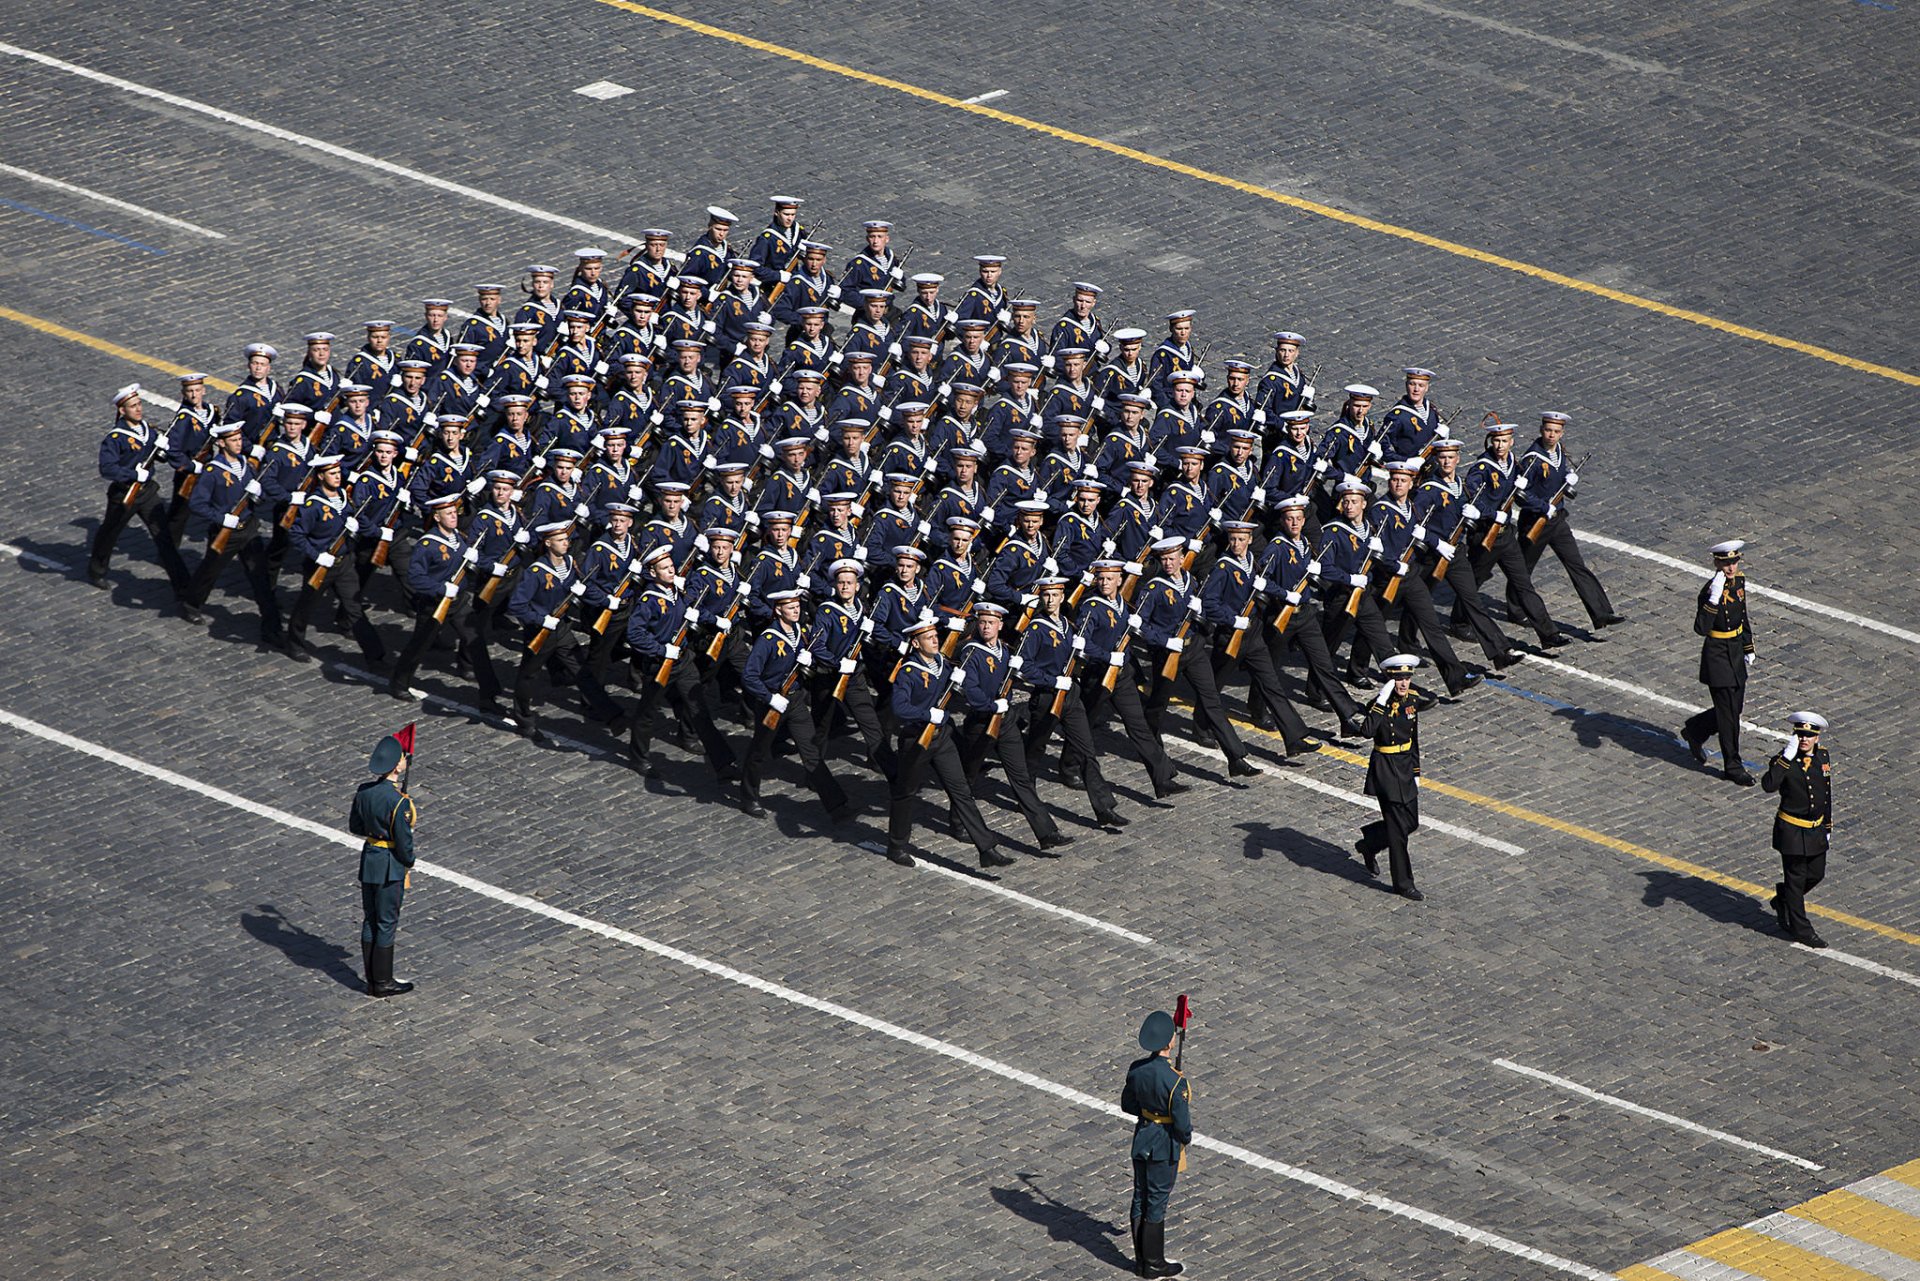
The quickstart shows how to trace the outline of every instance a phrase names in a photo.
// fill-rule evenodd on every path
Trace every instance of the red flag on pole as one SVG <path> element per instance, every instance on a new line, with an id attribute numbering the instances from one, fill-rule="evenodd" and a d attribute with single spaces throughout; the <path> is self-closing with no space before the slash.
<path id="1" fill-rule="evenodd" d="M 414 753 L 416 729 L 414 722 L 409 722 L 406 726 L 395 732 L 393 736 L 406 754 L 410 756 Z"/>

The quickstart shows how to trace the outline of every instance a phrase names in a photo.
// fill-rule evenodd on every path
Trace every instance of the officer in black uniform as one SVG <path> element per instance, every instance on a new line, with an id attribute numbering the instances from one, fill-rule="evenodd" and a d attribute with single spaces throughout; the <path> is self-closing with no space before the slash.
<path id="1" fill-rule="evenodd" d="M 1804 896 L 1824 880 L 1832 821 L 1831 782 L 1832 766 L 1828 750 L 1818 742 L 1828 723 L 1821 715 L 1803 711 L 1791 715 L 1792 740 L 1770 760 L 1761 782 L 1765 791 L 1781 795 L 1774 824 L 1772 846 L 1782 857 L 1783 878 L 1771 902 L 1780 926 L 1794 941 L 1810 948 L 1824 948 L 1828 945 L 1813 929 L 1806 914 Z"/>
<path id="2" fill-rule="evenodd" d="M 368 994 L 383 998 L 412 991 L 414 984 L 393 979 L 394 942 L 400 910 L 414 861 L 413 827 L 418 815 L 414 803 L 399 784 L 409 760 L 399 740 L 390 734 L 375 747 L 368 764 L 375 778 L 359 786 L 350 809 L 349 831 L 363 838 L 359 872 L 363 906 L 362 951 Z"/>
<path id="3" fill-rule="evenodd" d="M 1184 1147 L 1192 1141 L 1191 1085 L 1169 1058 L 1176 1030 L 1172 1015 L 1157 1010 L 1144 1020 L 1137 1039 L 1148 1054 L 1130 1064 L 1120 1101 L 1121 1110 L 1138 1118 L 1131 1144 L 1133 1192 L 1130 1216 L 1138 1277 L 1167 1277 L 1181 1274 L 1184 1265 L 1165 1258 L 1165 1217 L 1177 1174 L 1185 1166 Z"/>
<path id="4" fill-rule="evenodd" d="M 1740 747 L 1740 720 L 1748 674 L 1756 658 L 1753 636 L 1747 612 L 1744 575 L 1740 563 L 1745 541 L 1735 539 L 1716 544 L 1711 550 L 1717 571 L 1699 593 L 1693 630 L 1703 638 L 1698 680 L 1709 688 L 1713 705 L 1685 721 L 1681 733 L 1697 763 L 1708 764 L 1703 745 L 1717 730 L 1722 755 L 1723 777 L 1741 786 L 1753 786 L 1757 780 L 1746 770 Z"/>
<path id="5" fill-rule="evenodd" d="M 1387 677 L 1362 716 L 1363 732 L 1373 739 L 1364 792 L 1378 801 L 1382 819 L 1364 826 L 1354 848 L 1364 857 L 1369 875 L 1378 874 L 1377 855 L 1383 849 L 1388 850 L 1394 892 L 1415 902 L 1425 899 L 1413 880 L 1407 837 L 1418 828 L 1418 778 L 1420 771 L 1417 713 L 1437 703 L 1437 697 L 1412 685 L 1412 672 L 1422 662 L 1417 655 L 1399 654 L 1380 664 Z"/>

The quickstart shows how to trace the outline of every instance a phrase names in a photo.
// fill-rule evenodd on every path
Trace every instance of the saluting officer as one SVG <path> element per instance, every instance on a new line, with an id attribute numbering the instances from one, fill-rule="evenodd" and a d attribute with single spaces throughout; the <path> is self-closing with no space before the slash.
<path id="1" fill-rule="evenodd" d="M 1741 786 L 1752 786 L 1756 781 L 1744 764 L 1740 749 L 1740 720 L 1748 674 L 1755 660 L 1754 640 L 1747 612 L 1744 574 L 1740 563 L 1745 541 L 1736 539 L 1720 542 L 1711 549 L 1716 572 L 1699 593 L 1693 630 L 1703 638 L 1698 680 L 1709 688 L 1713 705 L 1685 721 L 1681 732 L 1695 760 L 1704 766 L 1707 762 L 1703 744 L 1717 731 L 1722 755 L 1723 777 Z"/>
<path id="2" fill-rule="evenodd" d="M 1803 710 L 1791 715 L 1792 740 L 1770 760 L 1761 784 L 1767 792 L 1781 795 L 1773 830 L 1772 847 L 1781 854 L 1783 877 L 1771 902 L 1781 929 L 1799 943 L 1814 949 L 1828 946 L 1812 928 L 1805 911 L 1805 895 L 1824 880 L 1832 821 L 1831 784 L 1832 766 L 1828 750 L 1818 742 L 1828 723 L 1821 715 Z"/>
<path id="3" fill-rule="evenodd" d="M 1129 1065 L 1120 1103 L 1121 1110 L 1137 1118 L 1130 1148 L 1133 1172 L 1133 1189 L 1130 1218 L 1138 1277 L 1167 1277 L 1179 1275 L 1185 1267 L 1165 1257 L 1165 1217 L 1178 1173 L 1185 1165 L 1184 1148 L 1192 1141 L 1191 1084 L 1169 1059 L 1176 1031 L 1172 1015 L 1157 1010 L 1144 1020 L 1137 1039 L 1148 1054 Z"/>
<path id="4" fill-rule="evenodd" d="M 1393 890 L 1409 900 L 1422 901 L 1425 897 L 1415 884 L 1408 849 L 1408 836 L 1418 828 L 1418 777 L 1420 773 L 1417 713 L 1438 701 L 1433 695 L 1412 685 L 1412 672 L 1421 662 L 1417 655 L 1399 654 L 1380 664 L 1387 677 L 1362 717 L 1363 731 L 1374 739 L 1364 791 L 1378 801 L 1382 819 L 1364 826 L 1354 848 L 1364 857 L 1369 875 L 1378 874 L 1377 855 L 1383 848 L 1388 851 Z"/>
<path id="5" fill-rule="evenodd" d="M 371 755 L 368 768 L 377 776 L 358 787 L 349 814 L 349 832 L 363 838 L 359 869 L 363 914 L 361 937 L 363 965 L 369 995 L 384 998 L 411 992 L 415 984 L 393 978 L 394 941 L 401 905 L 415 859 L 412 830 L 417 819 L 417 807 L 398 782 L 406 769 L 407 757 L 399 741 L 391 735 L 382 739 Z"/>

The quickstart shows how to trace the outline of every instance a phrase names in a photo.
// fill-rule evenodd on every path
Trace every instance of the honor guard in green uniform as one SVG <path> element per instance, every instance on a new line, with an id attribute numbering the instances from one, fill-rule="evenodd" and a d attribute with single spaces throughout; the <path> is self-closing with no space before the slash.
<path id="1" fill-rule="evenodd" d="M 1149 1053 L 1130 1064 L 1120 1102 L 1121 1110 L 1138 1119 L 1131 1143 L 1133 1190 L 1130 1216 L 1138 1277 L 1167 1277 L 1181 1274 L 1184 1265 L 1165 1257 L 1165 1221 L 1170 1197 L 1179 1171 L 1185 1167 L 1184 1149 L 1192 1140 L 1191 1085 L 1168 1058 L 1177 1032 L 1173 1016 L 1165 1011 L 1155 1011 L 1144 1020 L 1139 1033 L 1139 1045 Z"/>
<path id="2" fill-rule="evenodd" d="M 1780 794 L 1780 804 L 1774 823 L 1772 843 L 1782 860 L 1783 877 L 1771 902 L 1780 926 L 1794 941 L 1810 948 L 1824 948 L 1828 945 L 1812 928 L 1805 911 L 1805 895 L 1824 880 L 1832 821 L 1831 782 L 1832 766 L 1828 750 L 1818 742 L 1828 723 L 1821 715 L 1803 711 L 1791 715 L 1792 738 L 1786 747 L 1771 758 L 1761 783 L 1765 791 Z"/>
<path id="3" fill-rule="evenodd" d="M 408 760 L 400 741 L 390 734 L 375 747 L 368 765 L 375 778 L 359 786 L 350 809 L 349 831 L 363 839 L 359 871 L 364 919 L 361 934 L 363 964 L 369 995 L 385 998 L 412 991 L 414 984 L 393 979 L 394 938 L 405 889 L 414 863 L 413 828 L 418 813 L 413 802 L 399 784 Z"/>
<path id="4" fill-rule="evenodd" d="M 1408 849 L 1408 836 L 1418 828 L 1418 778 L 1420 771 L 1417 713 L 1437 703 L 1437 697 L 1412 685 L 1412 672 L 1422 662 L 1417 655 L 1399 654 L 1380 664 L 1387 677 L 1362 717 L 1362 732 L 1373 739 L 1364 792 L 1378 801 L 1382 819 L 1364 826 L 1354 848 L 1364 857 L 1369 875 L 1378 874 L 1377 855 L 1384 848 L 1389 854 L 1393 891 L 1408 899 L 1421 902 L 1425 897 L 1415 884 Z"/>
<path id="5" fill-rule="evenodd" d="M 1698 680 L 1709 688 L 1713 705 L 1685 721 L 1681 733 L 1697 763 L 1707 764 L 1704 743 L 1716 730 L 1721 748 L 1723 777 L 1743 787 L 1757 782 L 1745 766 L 1740 747 L 1740 722 L 1748 674 L 1756 658 L 1753 635 L 1746 607 L 1745 577 L 1739 562 L 1746 542 L 1736 539 L 1717 544 L 1711 549 L 1716 572 L 1701 590 L 1697 602 L 1694 630 L 1703 639 Z"/>

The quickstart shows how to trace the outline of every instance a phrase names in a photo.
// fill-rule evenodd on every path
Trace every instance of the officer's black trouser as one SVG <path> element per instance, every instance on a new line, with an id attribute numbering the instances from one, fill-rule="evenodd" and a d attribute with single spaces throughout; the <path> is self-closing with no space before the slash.
<path id="1" fill-rule="evenodd" d="M 208 548 L 187 589 L 186 602 L 197 608 L 205 604 L 228 561 L 238 557 L 246 576 L 249 588 L 260 614 L 263 638 L 277 642 L 281 632 L 281 614 L 266 561 L 264 546 L 258 536 L 258 521 L 250 518 L 232 530 L 225 551 L 216 553 L 210 537 Z M 224 527 L 216 523 L 210 535 Z"/>
<path id="2" fill-rule="evenodd" d="M 1476 575 L 1468 555 L 1460 554 L 1451 559 L 1443 579 L 1454 595 L 1450 624 L 1456 626 L 1465 621 L 1490 661 L 1500 664 L 1510 661 L 1511 644 L 1487 611 L 1482 600 Z M 1430 584 L 1432 567 L 1438 562 L 1423 564 L 1421 572 L 1427 575 Z"/>
<path id="3" fill-rule="evenodd" d="M 759 800 L 762 780 L 776 741 L 782 732 L 789 734 L 801 761 L 806 781 L 829 814 L 847 805 L 849 798 L 827 765 L 808 703 L 800 684 L 797 680 L 788 693 L 789 703 L 779 725 L 771 729 L 764 723 L 768 706 L 754 702 L 750 704 L 756 716 L 752 738 L 741 772 L 742 797 L 752 800 Z"/>
<path id="4" fill-rule="evenodd" d="M 1688 719 L 1683 728 L 1686 739 L 1695 742 L 1703 742 L 1718 733 L 1723 769 L 1732 771 L 1745 768 L 1740 745 L 1740 718 L 1743 710 L 1745 686 L 1744 682 L 1737 685 L 1709 687 L 1712 705 Z"/>
<path id="5" fill-rule="evenodd" d="M 1437 614 L 1426 579 L 1417 566 L 1410 566 L 1407 574 L 1385 580 L 1399 582 L 1395 603 L 1401 610 L 1399 632 L 1402 644 L 1410 645 L 1416 633 L 1439 670 L 1449 693 L 1458 693 L 1466 673 Z M 1383 611 L 1389 607 L 1382 596 L 1381 605 Z M 1381 591 L 1387 590 L 1383 581 Z M 1355 641 L 1356 650 L 1361 642 Z"/>
<path id="6" fill-rule="evenodd" d="M 1037 792 L 1028 759 L 1024 737 L 1011 711 L 1002 717 L 1001 732 L 991 737 L 987 732 L 994 713 L 969 711 L 959 730 L 959 751 L 966 768 L 970 788 L 978 795 L 987 760 L 990 755 L 999 761 L 1018 806 L 1038 841 L 1053 841 L 1060 835 L 1057 825 Z M 957 829 L 962 826 L 957 811 L 950 811 L 950 823 Z"/>
<path id="7" fill-rule="evenodd" d="M 1476 586 L 1484 585 L 1497 566 L 1505 578 L 1509 597 L 1518 607 L 1514 617 L 1530 625 L 1542 640 L 1556 634 L 1557 629 L 1532 582 L 1525 557 L 1518 545 L 1517 537 L 1508 527 L 1503 527 L 1492 549 L 1483 549 L 1478 536 L 1471 541 L 1470 561 Z"/>
<path id="8" fill-rule="evenodd" d="M 170 534 L 164 505 L 152 481 L 142 485 L 131 507 L 124 502 L 130 484 L 116 483 L 108 488 L 104 515 L 92 543 L 87 568 L 88 577 L 98 577 L 106 572 L 119 537 L 134 517 L 138 516 L 154 541 L 158 560 L 178 595 L 188 588 L 191 578 L 177 549 L 177 537 Z"/>
<path id="9" fill-rule="evenodd" d="M 1177 1162 L 1136 1159 L 1133 1162 L 1133 1192 L 1130 1219 L 1138 1222 L 1161 1223 L 1165 1221 L 1170 1199 L 1178 1174 Z"/>
<path id="10" fill-rule="evenodd" d="M 951 810 L 958 816 L 963 830 L 983 857 L 996 851 L 998 842 L 988 827 L 973 796 L 949 724 L 941 726 L 929 748 L 922 748 L 918 741 L 925 722 L 905 722 L 899 726 L 898 768 L 890 786 L 888 834 L 890 850 L 906 851 L 911 835 L 915 797 L 931 770 L 948 796 Z"/>
<path id="11" fill-rule="evenodd" d="M 1824 828 L 1806 829 L 1795 828 L 1783 835 L 1784 820 L 1776 818 L 1776 847 L 1781 847 L 1783 879 L 1778 889 L 1779 903 L 1790 933 L 1799 938 L 1814 933 L 1805 911 L 1805 896 L 1823 881 L 1826 869 L 1828 837 Z"/>
<path id="12" fill-rule="evenodd" d="M 318 590 L 308 584 L 317 564 L 311 560 L 304 560 L 301 569 L 301 587 L 288 620 L 287 637 L 291 645 L 303 645 L 312 612 L 323 596 L 332 596 L 339 612 L 347 618 L 350 633 L 359 646 L 366 661 L 376 665 L 384 661 L 387 652 L 378 631 L 368 619 L 359 598 L 362 570 L 357 557 L 346 555 L 336 560 Z"/>
<path id="13" fill-rule="evenodd" d="M 1130 657 L 1116 674 L 1113 690 L 1103 685 L 1107 669 L 1104 665 L 1093 665 L 1082 677 L 1080 687 L 1090 726 L 1099 726 L 1109 712 L 1117 714 L 1136 757 L 1147 770 L 1157 796 L 1163 796 L 1174 777 L 1175 768 L 1157 731 L 1148 723 Z M 1071 748 L 1063 752 L 1062 767 L 1073 766 Z"/>
<path id="14" fill-rule="evenodd" d="M 1077 685 L 1062 692 L 1049 685 L 1031 689 L 1028 700 L 1025 739 L 1025 756 L 1045 760 L 1048 741 L 1055 727 L 1059 728 L 1064 745 L 1063 758 L 1074 763 L 1096 817 L 1103 821 L 1116 815 L 1114 794 L 1099 766 L 1099 754 Z M 1058 717 L 1053 714 L 1053 703 L 1060 695 L 1061 709 Z"/>
<path id="15" fill-rule="evenodd" d="M 1414 888 L 1414 882 L 1407 839 L 1419 826 L 1417 795 L 1405 801 L 1392 801 L 1382 797 L 1376 797 L 1382 818 L 1362 827 L 1361 850 L 1376 854 L 1384 849 L 1388 852 L 1393 887 L 1397 889 Z"/>
<path id="16" fill-rule="evenodd" d="M 1524 559 L 1531 575 L 1546 549 L 1550 548 L 1562 564 L 1584 608 L 1594 623 L 1613 614 L 1614 610 L 1601 583 L 1586 563 L 1566 513 L 1560 512 L 1549 522 L 1541 540 L 1537 542 L 1519 537 Z M 1509 610 L 1517 617 L 1521 610 L 1510 583 L 1508 591 Z M 1531 527 L 1532 517 L 1523 518 L 1523 525 Z"/>
<path id="17" fill-rule="evenodd" d="M 541 631 L 537 623 L 529 626 L 516 673 L 513 694 L 515 719 L 524 733 L 532 734 L 537 727 L 537 718 L 532 707 L 532 694 L 536 677 L 550 664 L 559 678 L 572 682 L 579 691 L 588 714 L 603 720 L 614 720 L 621 712 L 601 684 L 586 668 L 580 638 L 563 620 L 560 627 L 549 635 L 537 654 L 530 647 L 531 639 Z"/>
<path id="18" fill-rule="evenodd" d="M 1291 619 L 1284 635 L 1273 632 L 1270 621 L 1262 626 L 1262 636 L 1276 665 L 1289 648 L 1297 650 L 1308 668 L 1309 679 L 1343 725 L 1360 715 L 1359 709 L 1336 674 L 1325 634 L 1323 621 L 1316 606 L 1304 600 Z"/>
<path id="19" fill-rule="evenodd" d="M 657 656 L 634 656 L 632 664 L 634 680 L 639 689 L 639 703 L 630 728 L 630 750 L 635 759 L 644 760 L 650 749 L 662 701 L 670 706 L 682 723 L 693 728 L 712 767 L 718 771 L 730 770 L 736 763 L 735 754 L 718 728 L 701 693 L 697 671 L 682 653 L 664 684 L 657 679 L 663 659 Z"/>
<path id="20" fill-rule="evenodd" d="M 362 883 L 363 924 L 361 934 L 361 943 L 379 947 L 393 947 L 406 884 L 404 878 L 380 884 Z"/>
<path id="21" fill-rule="evenodd" d="M 1178 683 L 1185 681 L 1191 697 L 1196 734 L 1203 728 L 1210 730 L 1215 742 L 1232 762 L 1244 759 L 1245 749 L 1223 708 L 1214 679 L 1210 655 L 1203 647 L 1208 643 L 1195 629 L 1189 642 L 1198 652 L 1181 652 L 1176 675 L 1170 679 L 1165 674 L 1166 649 L 1151 650 L 1144 660 L 1153 664 L 1153 674 L 1145 704 L 1145 715 L 1156 736 L 1162 732 L 1162 717 Z"/>
<path id="22" fill-rule="evenodd" d="M 1227 648 L 1234 633 L 1227 629 L 1224 639 L 1217 638 L 1211 656 L 1214 678 L 1221 687 L 1238 670 L 1245 670 L 1249 686 L 1248 699 L 1250 710 L 1260 700 L 1270 709 L 1281 732 L 1287 753 L 1292 754 L 1304 750 L 1304 740 L 1310 731 L 1292 704 L 1280 689 L 1277 671 L 1265 646 L 1252 632 L 1259 623 L 1258 617 L 1251 619 L 1237 658 L 1228 656 Z"/>
<path id="23" fill-rule="evenodd" d="M 488 699 L 496 698 L 503 690 L 488 653 L 481 644 L 470 601 L 464 592 L 453 600 L 443 625 L 434 616 L 441 598 L 414 601 L 415 621 L 412 635 L 397 660 L 391 678 L 392 687 L 404 689 L 415 675 L 424 656 L 442 626 L 450 628 L 455 636 L 458 652 L 470 665 L 482 696 Z"/>

